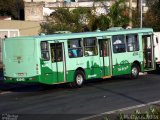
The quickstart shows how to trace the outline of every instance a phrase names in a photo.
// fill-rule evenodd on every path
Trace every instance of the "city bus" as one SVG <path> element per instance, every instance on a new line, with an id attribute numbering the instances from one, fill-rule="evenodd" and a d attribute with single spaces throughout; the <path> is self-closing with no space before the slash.
<path id="1" fill-rule="evenodd" d="M 102 79 L 110 78 L 113 76 L 125 75 L 129 75 L 132 80 L 138 78 L 140 72 L 150 71 L 155 69 L 154 47 L 153 40 L 153 29 L 149 28 L 136 28 L 130 29 L 114 28 L 110 28 L 109 30 L 103 31 L 86 32 L 78 33 L 65 32 L 60 34 L 31 36 L 21 37 L 7 38 L 3 40 L 3 62 L 4 76 L 5 82 L 10 83 L 16 83 L 20 82 L 31 83 L 39 83 L 51 85 L 54 84 L 68 83 L 74 87 L 81 87 L 85 81 L 96 78 L 104 78 Z"/>

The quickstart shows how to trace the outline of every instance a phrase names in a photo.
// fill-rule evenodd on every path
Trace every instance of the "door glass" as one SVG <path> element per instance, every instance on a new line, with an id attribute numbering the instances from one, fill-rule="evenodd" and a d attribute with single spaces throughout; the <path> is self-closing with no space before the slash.
<path id="1" fill-rule="evenodd" d="M 52 62 L 59 62 L 63 61 L 63 54 L 62 47 L 62 43 L 51 43 L 50 46 L 51 50 L 51 54 Z"/>
<path id="2" fill-rule="evenodd" d="M 109 39 L 103 39 L 99 40 L 99 52 L 100 56 L 101 70 L 102 76 L 109 76 L 111 74 L 110 69 L 111 71 L 110 67 L 110 63 L 109 50 Z"/>
<path id="3" fill-rule="evenodd" d="M 148 36 L 143 36 L 142 40 L 143 38 L 143 43 L 144 57 L 144 67 L 147 68 L 152 68 L 153 61 L 152 60 L 152 39 L 150 35 L 146 35 Z"/>
<path id="4" fill-rule="evenodd" d="M 108 41 L 102 40 L 100 42 L 100 51 L 99 49 L 100 53 L 100 57 L 104 57 L 109 56 L 109 51 L 108 47 L 109 49 L 108 45 Z"/>

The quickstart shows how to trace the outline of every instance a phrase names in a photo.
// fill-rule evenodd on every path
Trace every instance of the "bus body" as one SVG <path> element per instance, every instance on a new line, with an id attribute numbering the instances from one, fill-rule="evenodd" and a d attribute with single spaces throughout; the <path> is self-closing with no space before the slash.
<path id="1" fill-rule="evenodd" d="M 141 72 L 148 71 L 156 69 L 155 68 L 153 42 L 153 30 L 149 28 L 144 28 L 142 29 L 127 29 L 113 30 L 93 32 L 75 33 L 62 34 L 58 34 L 38 36 L 22 37 L 10 38 L 4 39 L 3 44 L 3 60 L 5 81 L 9 83 L 18 82 L 25 82 L 30 83 L 34 82 L 48 84 L 72 83 L 73 86 L 79 87 L 83 85 L 84 80 L 88 80 L 94 78 L 109 78 L 112 76 L 122 75 L 127 74 L 131 75 L 131 78 L 137 78 L 140 71 Z"/>

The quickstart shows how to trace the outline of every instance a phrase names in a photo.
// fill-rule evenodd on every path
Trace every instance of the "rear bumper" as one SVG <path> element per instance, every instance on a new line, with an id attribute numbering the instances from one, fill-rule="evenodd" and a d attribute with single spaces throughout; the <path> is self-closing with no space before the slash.
<path id="1" fill-rule="evenodd" d="M 7 83 L 39 83 L 39 80 L 40 76 L 36 76 L 24 78 L 23 77 L 21 78 L 17 77 L 19 78 L 12 77 L 8 77 L 4 76 L 4 82 Z"/>

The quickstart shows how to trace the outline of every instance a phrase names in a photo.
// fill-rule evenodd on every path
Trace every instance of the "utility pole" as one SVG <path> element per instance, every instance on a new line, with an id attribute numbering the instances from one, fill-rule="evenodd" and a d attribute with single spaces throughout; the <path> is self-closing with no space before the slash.
<path id="1" fill-rule="evenodd" d="M 17 12 L 17 17 L 19 21 L 20 19 L 20 11 L 19 4 L 19 0 L 16 0 Z"/>
<path id="2" fill-rule="evenodd" d="M 132 27 L 132 0 L 129 0 L 129 17 L 130 21 L 129 22 L 129 26 Z"/>
<path id="3" fill-rule="evenodd" d="M 144 27 L 143 26 L 143 0 L 141 0 L 140 3 L 140 10 L 141 8 L 140 13 L 140 28 Z"/>

